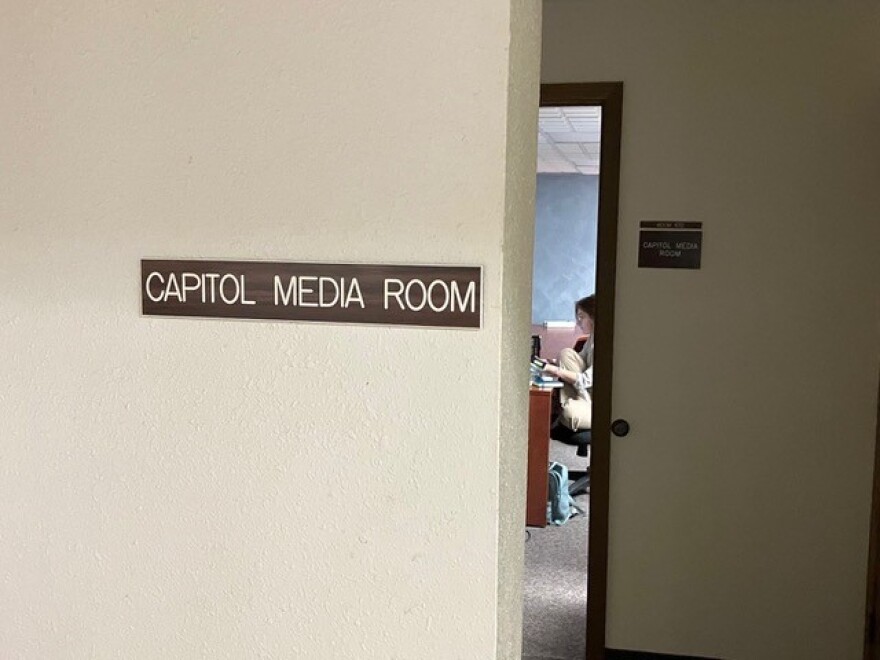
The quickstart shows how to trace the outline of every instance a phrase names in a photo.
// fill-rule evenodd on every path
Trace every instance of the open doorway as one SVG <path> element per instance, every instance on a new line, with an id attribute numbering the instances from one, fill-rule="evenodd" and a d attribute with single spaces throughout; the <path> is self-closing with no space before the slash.
<path id="1" fill-rule="evenodd" d="M 592 363 L 592 329 L 578 324 L 574 302 L 595 294 L 598 223 L 598 204 L 602 109 L 598 106 L 544 106 L 539 111 L 531 333 L 534 353 L 556 364 L 563 349 L 575 349 L 587 366 Z M 591 441 L 588 422 L 571 434 L 554 432 L 564 423 L 559 414 L 564 390 L 575 390 L 554 376 L 534 373 L 530 398 L 531 424 L 543 427 L 541 398 L 550 399 L 550 439 L 536 438 L 537 442 L 547 442 L 547 463 L 564 476 L 549 475 L 563 482 L 570 498 L 569 507 L 551 506 L 540 520 L 530 515 L 525 552 L 523 638 L 524 660 L 582 660 L 585 656 L 587 620 L 587 546 L 589 534 L 590 484 L 589 454 Z M 533 457 L 540 464 L 542 456 Z"/>
<path id="2" fill-rule="evenodd" d="M 622 92 L 621 83 L 542 85 L 539 116 L 533 305 L 532 321 L 533 351 L 552 361 L 564 348 L 584 355 L 587 343 L 595 347 L 590 361 L 592 372 L 590 435 L 575 442 L 558 441 L 554 419 L 565 406 L 565 389 L 558 383 L 539 388 L 541 378 L 533 378 L 529 400 L 529 472 L 524 583 L 523 660 L 591 660 L 604 657 L 607 548 L 613 321 Z M 547 503 L 549 491 L 558 494 L 560 481 L 548 467 L 555 463 L 565 466 L 569 478 L 564 488 L 580 511 L 563 521 Z M 576 323 L 582 312 L 575 304 L 595 293 L 591 314 L 595 324 Z"/>

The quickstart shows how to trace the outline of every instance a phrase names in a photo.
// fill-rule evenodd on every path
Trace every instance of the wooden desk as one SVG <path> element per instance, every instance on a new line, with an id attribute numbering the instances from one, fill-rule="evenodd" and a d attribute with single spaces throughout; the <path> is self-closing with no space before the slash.
<path id="1" fill-rule="evenodd" d="M 526 526 L 545 527 L 548 496 L 548 475 L 550 428 L 553 389 L 544 390 L 530 387 L 529 395 L 528 458 L 527 481 Z"/>

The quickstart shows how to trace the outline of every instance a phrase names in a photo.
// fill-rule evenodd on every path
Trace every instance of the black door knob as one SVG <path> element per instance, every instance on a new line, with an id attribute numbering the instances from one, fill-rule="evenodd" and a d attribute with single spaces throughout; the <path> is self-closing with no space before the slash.
<path id="1" fill-rule="evenodd" d="M 612 421 L 611 430 L 615 436 L 622 437 L 626 436 L 630 430 L 630 425 L 626 420 L 622 419 L 618 419 L 613 422 Z"/>

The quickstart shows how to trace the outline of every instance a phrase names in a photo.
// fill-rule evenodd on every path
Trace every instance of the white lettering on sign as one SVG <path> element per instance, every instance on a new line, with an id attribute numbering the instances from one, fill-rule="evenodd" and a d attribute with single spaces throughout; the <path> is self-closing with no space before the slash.
<path id="1" fill-rule="evenodd" d="M 472 313 L 475 311 L 476 299 L 476 283 L 472 281 L 468 283 L 467 291 L 463 299 L 461 296 L 457 281 L 452 283 L 452 289 L 453 303 L 452 308 L 455 312 L 455 303 L 458 303 L 458 311 L 462 312 L 467 311 Z M 468 300 L 470 301 L 468 309 Z"/>
<path id="2" fill-rule="evenodd" d="M 426 327 L 481 328 L 482 271 L 480 267 L 466 266 L 296 263 L 288 262 L 144 259 L 141 263 L 141 308 L 143 316 L 175 316 L 232 319 L 281 320 L 340 323 L 409 325 Z M 685 235 L 664 240 L 698 240 Z"/>
<path id="3" fill-rule="evenodd" d="M 274 299 L 274 305 L 301 307 L 320 307 L 324 308 L 338 306 L 344 309 L 356 304 L 363 309 L 365 307 L 359 283 L 357 278 L 351 278 L 346 289 L 346 278 L 342 277 L 338 280 L 328 277 L 306 276 L 290 276 L 285 287 L 281 276 L 275 275 L 273 279 Z"/>
<path id="4" fill-rule="evenodd" d="M 177 279 L 174 273 L 171 273 L 165 288 L 165 301 L 167 301 L 172 294 L 177 297 L 178 301 L 185 302 L 182 296 Z"/>
<path id="5" fill-rule="evenodd" d="M 211 301 L 210 299 L 211 304 L 216 303 L 216 287 L 215 289 L 216 281 L 219 279 L 220 275 L 219 273 L 206 273 L 204 276 L 206 282 L 210 280 Z M 206 295 L 207 285 L 203 288 L 203 292 L 202 303 L 206 302 Z"/>
<path id="6" fill-rule="evenodd" d="M 427 303 L 427 290 L 424 283 L 418 279 L 413 279 L 406 285 L 404 294 L 408 307 L 413 311 L 419 311 L 424 308 Z M 420 292 L 413 296 L 412 291 L 414 289 L 420 289 Z M 417 304 L 413 303 L 413 299 L 421 301 Z"/>
<path id="7" fill-rule="evenodd" d="M 333 278 L 325 277 L 319 277 L 319 296 L 318 305 L 321 307 L 331 307 L 337 304 L 340 298 L 340 288 L 338 283 Z M 328 288 L 333 287 L 333 296 L 332 300 L 328 299 Z"/>
<path id="8" fill-rule="evenodd" d="M 357 278 L 352 278 L 348 292 L 348 300 L 347 305 L 357 302 L 362 309 L 365 307 L 359 283 Z M 344 278 L 341 279 L 344 283 Z"/>
<path id="9" fill-rule="evenodd" d="M 428 288 L 427 295 L 428 302 L 431 308 L 435 312 L 440 312 L 444 310 L 449 303 L 450 297 L 451 295 L 448 287 L 440 280 L 434 280 Z M 434 301 L 435 293 L 435 288 L 439 288 L 445 297 L 442 305 L 435 305 Z"/>
<path id="10" fill-rule="evenodd" d="M 278 307 L 280 299 L 282 305 L 289 305 L 291 300 L 295 300 L 296 277 L 290 277 L 287 288 L 283 290 L 282 285 L 281 277 L 276 275 L 274 278 L 274 304 Z"/>
<path id="11" fill-rule="evenodd" d="M 179 277 L 174 273 L 169 273 L 166 280 L 160 272 L 153 271 L 145 279 L 145 293 L 150 300 L 157 303 L 172 300 L 185 304 L 194 297 L 204 303 L 208 302 L 209 294 L 211 303 L 217 302 L 217 293 L 224 304 L 231 305 L 238 304 L 255 305 L 257 301 L 247 298 L 245 275 L 210 273 L 199 274 L 190 272 L 182 272 Z"/>
<path id="12" fill-rule="evenodd" d="M 427 287 L 422 280 L 414 279 L 405 284 L 400 279 L 392 278 L 386 278 L 384 284 L 384 310 L 389 309 L 392 297 L 401 310 L 420 311 L 427 305 L 435 312 L 474 312 L 476 303 L 476 282 L 469 282 L 463 294 L 457 281 L 447 282 L 443 280 L 433 280 Z M 438 290 L 443 293 L 443 304 L 435 304 L 435 297 Z"/>
<path id="13" fill-rule="evenodd" d="M 384 282 L 384 309 L 389 310 L 389 298 L 392 296 L 396 298 L 400 309 L 404 309 L 404 305 L 400 300 L 400 296 L 404 290 L 404 286 L 402 281 L 398 279 L 392 279 L 386 278 Z M 396 289 L 395 291 L 391 291 L 391 287 L 392 283 Z"/>
<path id="14" fill-rule="evenodd" d="M 154 296 L 151 291 L 151 280 L 158 277 L 161 283 L 162 278 L 161 274 L 156 272 L 151 272 L 147 277 L 145 281 L 145 292 L 147 296 L 151 301 L 156 302 L 162 302 L 163 300 L 162 295 Z"/>
<path id="15" fill-rule="evenodd" d="M 305 296 L 309 294 L 313 294 L 315 290 L 306 285 L 316 281 L 317 281 L 317 277 L 313 276 L 304 276 L 299 278 L 299 290 L 298 305 L 301 307 L 317 307 L 319 303 L 307 300 L 306 300 Z"/>
<path id="16" fill-rule="evenodd" d="M 184 299 L 186 298 L 187 292 L 199 290 L 201 280 L 197 274 L 189 272 L 184 272 L 181 276 Z"/>

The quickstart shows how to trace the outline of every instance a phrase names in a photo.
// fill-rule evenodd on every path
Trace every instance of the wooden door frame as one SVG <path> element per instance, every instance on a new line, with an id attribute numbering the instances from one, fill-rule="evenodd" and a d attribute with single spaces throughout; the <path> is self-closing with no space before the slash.
<path id="1" fill-rule="evenodd" d="M 880 656 L 880 608 L 880 563 L 877 558 L 880 553 L 880 509 L 880 384 L 878 384 L 878 393 L 873 485 L 872 507 L 869 536 L 869 549 L 867 573 L 866 606 L 864 628 L 864 660 L 877 660 Z"/>
<path id="2" fill-rule="evenodd" d="M 587 644 L 586 660 L 604 660 L 607 594 L 608 537 L 611 418 L 612 414 L 612 384 L 615 287 L 623 89 L 623 82 L 541 84 L 540 106 L 601 106 L 601 128 L 596 285 L 597 304 L 595 330 L 593 424 L 590 466 L 590 509 L 588 552 Z"/>

